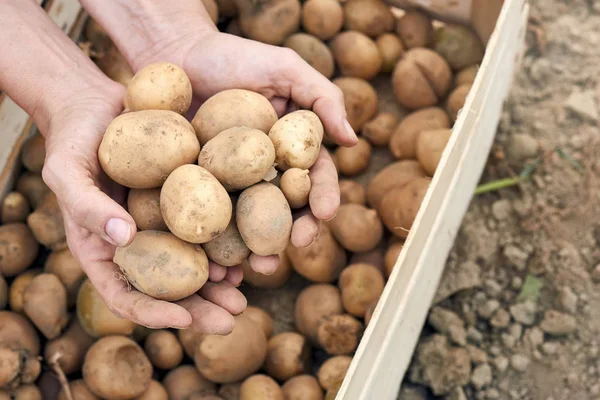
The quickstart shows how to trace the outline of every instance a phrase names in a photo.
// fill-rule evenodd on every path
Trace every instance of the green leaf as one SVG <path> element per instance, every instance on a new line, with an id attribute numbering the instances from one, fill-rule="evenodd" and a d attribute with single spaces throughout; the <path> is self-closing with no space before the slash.
<path id="1" fill-rule="evenodd" d="M 531 300 L 537 302 L 541 292 L 543 286 L 543 282 L 535 276 L 531 275 L 527 275 L 526 279 L 522 287 L 517 300 Z"/>

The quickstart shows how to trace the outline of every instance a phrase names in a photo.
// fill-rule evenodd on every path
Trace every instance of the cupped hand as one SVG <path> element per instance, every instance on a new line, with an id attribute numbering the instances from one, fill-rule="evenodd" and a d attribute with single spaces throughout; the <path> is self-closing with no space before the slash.
<path id="1" fill-rule="evenodd" d="M 131 243 L 137 229 L 134 221 L 124 207 L 127 193 L 125 188 L 115 183 L 106 176 L 99 165 L 97 152 L 105 130 L 112 120 L 122 112 L 123 106 L 124 87 L 107 79 L 101 87 L 95 87 L 70 98 L 67 102 L 57 107 L 48 125 L 46 136 L 46 160 L 43 170 L 43 178 L 52 191 L 56 194 L 64 220 L 68 244 L 86 274 L 112 312 L 121 317 L 151 328 L 193 328 L 204 332 L 225 334 L 231 331 L 234 325 L 233 315 L 241 313 L 246 308 L 246 299 L 236 288 L 241 282 L 242 274 L 239 268 L 225 268 L 212 263 L 209 267 L 209 282 L 196 294 L 175 303 L 156 300 L 132 288 L 122 276 L 117 265 L 112 262 L 117 247 Z"/>

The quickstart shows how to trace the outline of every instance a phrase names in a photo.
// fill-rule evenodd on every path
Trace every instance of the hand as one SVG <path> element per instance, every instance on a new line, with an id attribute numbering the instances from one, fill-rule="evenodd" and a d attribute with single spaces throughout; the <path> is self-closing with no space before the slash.
<path id="1" fill-rule="evenodd" d="M 102 170 L 98 162 L 97 151 L 107 126 L 123 109 L 124 88 L 106 78 L 102 84 L 80 92 L 55 108 L 45 133 L 47 158 L 43 170 L 43 179 L 57 196 L 65 224 L 67 239 L 70 248 L 88 277 L 112 312 L 121 317 L 151 328 L 183 328 L 192 327 L 203 332 L 225 334 L 233 330 L 234 320 L 232 316 L 240 313 L 246 308 L 246 299 L 236 288 L 241 282 L 242 274 L 239 268 L 224 268 L 212 263 L 209 268 L 209 281 L 197 294 L 175 303 L 157 300 L 131 289 L 127 282 L 119 277 L 120 272 L 118 266 L 112 262 L 117 245 L 122 246 L 131 242 L 136 231 L 136 224 L 123 206 L 126 202 L 126 189 L 109 179 Z"/>

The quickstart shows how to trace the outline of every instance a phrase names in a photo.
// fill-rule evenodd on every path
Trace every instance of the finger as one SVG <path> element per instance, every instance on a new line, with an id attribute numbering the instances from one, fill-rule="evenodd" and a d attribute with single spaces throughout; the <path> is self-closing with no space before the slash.
<path id="1" fill-rule="evenodd" d="M 241 284 L 243 277 L 243 272 L 241 268 L 239 267 L 228 267 L 227 270 L 224 280 L 232 284 L 233 286 L 237 287 Z"/>
<path id="2" fill-rule="evenodd" d="M 198 293 L 201 297 L 213 303 L 226 310 L 233 315 L 237 315 L 243 312 L 247 305 L 246 299 L 239 290 L 230 283 L 225 281 L 217 283 L 207 282 L 200 290 Z"/>
<path id="3" fill-rule="evenodd" d="M 217 305 L 195 294 L 177 302 L 177 304 L 187 310 L 191 316 L 192 323 L 190 327 L 197 331 L 209 334 L 225 335 L 230 334 L 234 327 L 235 320 L 231 313 Z"/>
<path id="4" fill-rule="evenodd" d="M 288 106 L 288 100 L 287 98 L 279 97 L 274 97 L 271 101 L 271 103 L 276 112 L 278 116 L 278 118 L 281 118 L 284 114 L 285 116 Z"/>
<path id="5" fill-rule="evenodd" d="M 253 253 L 249 257 L 248 261 L 252 269 L 256 272 L 266 275 L 270 275 L 274 273 L 279 266 L 279 255 L 264 256 L 260 256 Z"/>
<path id="6" fill-rule="evenodd" d="M 309 175 L 311 182 L 311 190 L 309 196 L 309 204 L 312 212 L 317 219 L 327 221 L 332 219 L 336 214 L 340 204 L 340 192 L 337 171 L 330 155 L 326 149 L 322 147 L 315 163 L 309 170 Z"/>
<path id="7" fill-rule="evenodd" d="M 218 282 L 222 281 L 225 277 L 227 272 L 227 268 L 217 264 L 211 261 L 209 261 L 209 280 L 212 282 Z"/>
<path id="8" fill-rule="evenodd" d="M 307 209 L 302 211 L 302 212 L 295 221 L 292 228 L 291 237 L 291 242 L 294 247 L 306 247 L 312 244 L 318 233 L 319 227 L 319 222 L 310 211 Z"/>
<path id="9" fill-rule="evenodd" d="M 275 87 L 283 91 L 283 97 L 289 97 L 302 108 L 311 109 L 319 116 L 324 125 L 325 129 L 336 143 L 341 145 L 352 146 L 357 143 L 357 137 L 347 120 L 343 93 L 339 88 L 301 58 L 295 51 L 287 49 L 280 49 L 281 55 L 279 63 L 274 63 L 272 74 L 275 78 Z"/>

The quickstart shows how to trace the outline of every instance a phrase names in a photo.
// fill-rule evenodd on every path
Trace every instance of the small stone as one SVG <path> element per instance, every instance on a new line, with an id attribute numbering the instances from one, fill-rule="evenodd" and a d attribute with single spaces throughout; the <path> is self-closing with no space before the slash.
<path id="1" fill-rule="evenodd" d="M 502 356 L 501 355 L 494 358 L 493 363 L 496 369 L 501 373 L 507 370 L 509 363 L 508 357 Z"/>
<path id="2" fill-rule="evenodd" d="M 592 280 L 596 283 L 600 283 L 600 264 L 599 264 L 597 265 L 596 265 L 592 273 Z"/>
<path id="3" fill-rule="evenodd" d="M 494 388 L 488 388 L 485 393 L 487 399 L 498 399 L 500 398 L 500 394 L 498 390 Z"/>
<path id="4" fill-rule="evenodd" d="M 516 342 L 516 338 L 511 335 L 507 333 L 503 333 L 501 336 L 502 343 L 503 343 L 506 348 L 511 349 L 513 348 Z"/>
<path id="5" fill-rule="evenodd" d="M 509 394 L 513 400 L 517 400 L 520 399 L 520 394 L 516 389 L 515 391 L 514 389 L 509 391 Z"/>
<path id="6" fill-rule="evenodd" d="M 490 297 L 495 297 L 499 296 L 502 291 L 503 290 L 501 285 L 496 281 L 491 279 L 487 279 L 484 283 L 486 290 L 486 291 Z"/>
<path id="7" fill-rule="evenodd" d="M 508 326 L 510 322 L 510 317 L 509 313 L 505 310 L 503 309 L 499 309 L 494 315 L 490 321 L 490 323 L 493 327 L 498 328 L 504 328 Z"/>
<path id="8" fill-rule="evenodd" d="M 573 316 L 554 310 L 547 310 L 544 314 L 543 320 L 540 324 L 540 328 L 546 333 L 551 335 L 558 336 L 567 335 L 573 333 L 577 328 L 577 324 L 575 319 Z"/>
<path id="9" fill-rule="evenodd" d="M 572 372 L 568 374 L 567 379 L 567 385 L 572 388 L 574 388 L 577 384 L 579 381 L 577 374 L 573 372 Z"/>
<path id="10" fill-rule="evenodd" d="M 511 367 L 517 371 L 522 372 L 526 371 L 530 363 L 530 359 L 524 355 L 520 354 L 513 354 L 510 359 L 510 363 Z"/>
<path id="11" fill-rule="evenodd" d="M 557 353 L 558 351 L 558 343 L 554 342 L 546 342 L 542 344 L 542 351 L 547 355 L 553 355 Z"/>
<path id="12" fill-rule="evenodd" d="M 464 392 L 464 390 L 460 387 L 456 387 L 445 398 L 445 400 L 467 400 L 467 398 Z M 400 398 L 403 399 L 405 398 Z"/>
<path id="13" fill-rule="evenodd" d="M 510 161 L 523 161 L 533 157 L 537 154 L 539 149 L 539 145 L 537 141 L 533 137 L 528 134 L 513 134 L 509 140 L 505 149 L 505 153 L 507 157 Z"/>
<path id="14" fill-rule="evenodd" d="M 544 335 L 543 331 L 539 328 L 538 327 L 534 327 L 530 329 L 528 329 L 525 333 L 525 341 L 530 345 L 531 349 L 535 349 L 543 343 L 544 339 Z"/>
<path id="15" fill-rule="evenodd" d="M 448 335 L 452 341 L 459 345 L 463 346 L 466 344 L 467 336 L 462 319 L 455 313 L 447 309 L 440 307 L 434 307 L 430 312 L 428 320 L 430 325 L 439 332 Z"/>
<path id="16" fill-rule="evenodd" d="M 596 384 L 591 387 L 590 388 L 590 394 L 595 396 L 600 395 L 600 383 Z"/>
<path id="17" fill-rule="evenodd" d="M 475 262 L 469 261 L 464 262 L 451 265 L 445 269 L 439 284 L 433 303 L 436 304 L 451 296 L 455 293 L 481 285 L 481 268 Z"/>
<path id="18" fill-rule="evenodd" d="M 571 94 L 567 99 L 565 103 L 565 107 L 579 116 L 584 119 L 594 120 L 598 120 L 598 112 L 594 92 L 589 90 L 588 91 L 575 90 Z"/>
<path id="19" fill-rule="evenodd" d="M 516 321 L 521 323 L 524 325 L 531 325 L 535 322 L 536 306 L 532 301 L 527 301 L 510 306 L 510 313 Z"/>
<path id="20" fill-rule="evenodd" d="M 473 297 L 474 301 L 479 304 L 483 303 L 486 299 L 487 298 L 485 293 L 481 291 L 477 291 Z"/>
<path id="21" fill-rule="evenodd" d="M 522 287 L 523 281 L 520 277 L 516 276 L 512 278 L 511 284 L 511 288 L 515 290 L 519 290 Z"/>
<path id="22" fill-rule="evenodd" d="M 533 351 L 532 354 L 533 359 L 538 361 L 542 359 L 543 357 L 542 353 L 538 350 L 537 349 Z"/>
<path id="23" fill-rule="evenodd" d="M 497 345 L 493 345 L 489 347 L 489 353 L 493 355 L 498 355 L 502 353 L 502 349 Z"/>
<path id="24" fill-rule="evenodd" d="M 514 266 L 516 268 L 520 271 L 525 270 L 529 256 L 529 254 L 517 247 L 513 245 L 509 245 L 504 248 L 503 253 L 510 265 Z"/>
<path id="25" fill-rule="evenodd" d="M 517 323 L 515 323 L 511 325 L 509 330 L 510 334 L 518 340 L 521 338 L 522 333 L 523 329 L 521 325 Z"/>
<path id="26" fill-rule="evenodd" d="M 491 207 L 492 213 L 496 220 L 501 221 L 505 220 L 509 218 L 512 212 L 512 206 L 509 200 L 505 199 L 501 199 L 494 202 Z"/>
<path id="27" fill-rule="evenodd" d="M 477 311 L 480 317 L 484 319 L 490 319 L 496 310 L 500 307 L 500 303 L 496 300 L 494 299 L 490 299 L 484 303 L 479 307 L 478 307 Z"/>
<path id="28" fill-rule="evenodd" d="M 481 343 L 483 339 L 483 337 L 482 333 L 478 331 L 475 327 L 471 326 L 467 329 L 467 338 L 472 342 L 477 343 Z"/>
<path id="29" fill-rule="evenodd" d="M 492 372 L 491 367 L 487 364 L 481 364 L 474 369 L 471 376 L 471 382 L 473 386 L 477 389 L 481 389 L 489 385 L 492 381 Z"/>
<path id="30" fill-rule="evenodd" d="M 558 307 L 564 311 L 574 315 L 577 309 L 577 303 L 578 299 L 577 295 L 573 292 L 571 288 L 565 286 L 558 291 L 558 295 L 556 299 Z"/>
<path id="31" fill-rule="evenodd" d="M 466 348 L 472 363 L 476 365 L 483 364 L 488 362 L 488 357 L 486 353 L 486 352 L 475 346 L 468 344 L 467 343 Z"/>

